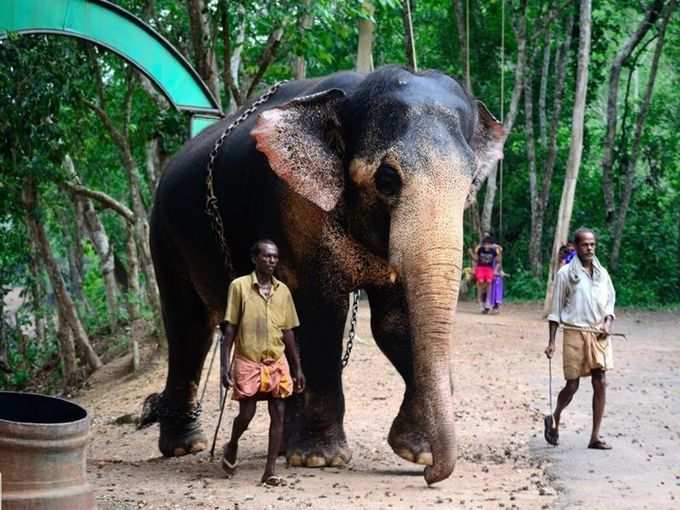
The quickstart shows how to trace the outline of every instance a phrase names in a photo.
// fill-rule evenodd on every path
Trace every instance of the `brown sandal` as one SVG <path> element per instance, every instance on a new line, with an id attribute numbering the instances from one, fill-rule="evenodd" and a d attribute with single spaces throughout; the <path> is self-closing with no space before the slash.
<path id="1" fill-rule="evenodd" d="M 611 450 L 612 448 L 613 447 L 604 441 L 600 440 L 598 440 L 591 442 L 588 446 L 589 449 L 606 450 Z"/>
<path id="2" fill-rule="evenodd" d="M 545 415 L 544 418 L 544 437 L 546 441 L 550 444 L 554 446 L 558 446 L 559 442 L 559 434 L 557 430 L 553 425 L 553 415 Z"/>

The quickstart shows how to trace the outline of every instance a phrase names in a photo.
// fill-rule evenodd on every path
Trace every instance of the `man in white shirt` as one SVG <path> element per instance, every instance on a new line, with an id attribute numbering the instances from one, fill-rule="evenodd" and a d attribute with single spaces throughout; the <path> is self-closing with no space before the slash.
<path id="1" fill-rule="evenodd" d="M 544 354 L 551 359 L 555 350 L 555 334 L 559 324 L 563 325 L 563 363 L 566 385 L 559 394 L 554 416 L 545 416 L 545 440 L 552 445 L 558 445 L 560 416 L 565 407 L 570 403 L 579 386 L 580 377 L 590 376 L 593 388 L 593 424 L 588 448 L 606 450 L 612 447 L 598 437 L 604 411 L 606 396 L 606 385 L 605 372 L 613 367 L 613 354 L 609 334 L 614 317 L 615 291 L 608 273 L 595 257 L 596 239 L 592 230 L 581 228 L 574 233 L 577 256 L 559 270 L 555 280 L 551 312 L 548 317 L 549 325 L 549 342 Z"/>

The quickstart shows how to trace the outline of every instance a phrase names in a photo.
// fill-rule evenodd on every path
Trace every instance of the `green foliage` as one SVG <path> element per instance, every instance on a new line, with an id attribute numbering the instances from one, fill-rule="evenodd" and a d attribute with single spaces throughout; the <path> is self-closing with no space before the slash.
<path id="1" fill-rule="evenodd" d="M 542 300 L 545 295 L 545 278 L 535 278 L 530 271 L 521 267 L 517 267 L 510 277 L 504 279 L 506 294 L 509 301 L 533 301 Z"/>
<path id="2" fill-rule="evenodd" d="M 146 143 L 158 138 L 163 158 L 171 156 L 187 137 L 187 115 L 159 106 L 141 87 L 129 64 L 109 52 L 72 39 L 42 36 L 11 36 L 0 44 L 0 296 L 13 288 L 30 286 L 30 249 L 20 197 L 28 176 L 38 180 L 42 203 L 41 213 L 65 280 L 72 286 L 66 257 L 75 223 L 73 203 L 60 185 L 65 179 L 62 160 L 69 153 L 85 186 L 103 191 L 121 203 L 129 204 L 129 184 L 120 154 L 101 120 L 83 101 L 98 102 L 92 56 L 102 67 L 106 111 L 119 129 L 128 122 L 127 138 L 142 179 L 144 205 L 151 207 L 153 192 L 150 176 L 146 172 Z M 643 139 L 634 192 L 624 231 L 620 267 L 612 273 L 620 305 L 655 306 L 680 302 L 680 137 L 677 63 L 680 58 L 680 26 L 675 18 L 670 24 Z M 401 0 L 374 0 L 375 13 L 370 17 L 361 0 L 206 1 L 220 74 L 223 66 L 222 8 L 227 5 L 232 50 L 240 27 L 244 28 L 239 85 L 248 85 L 258 69 L 269 35 L 277 28 L 284 30 L 281 43 L 257 90 L 279 80 L 291 78 L 293 57 L 304 56 L 309 78 L 355 68 L 359 19 L 374 20 L 374 64 L 405 64 Z M 601 168 L 609 69 L 616 52 L 643 17 L 642 3 L 631 0 L 605 1 L 593 5 L 593 31 L 584 150 L 571 227 L 589 225 L 601 235 L 598 256 L 608 266 L 612 240 L 611 229 L 604 212 Z M 528 270 L 531 210 L 522 99 L 519 114 L 505 147 L 503 186 L 491 221 L 504 249 L 504 269 L 512 275 L 505 281 L 509 300 L 543 299 L 547 267 L 539 280 Z M 463 2 L 470 7 L 470 63 L 472 91 L 498 115 L 502 109 L 507 116 L 515 75 L 517 52 L 516 25 L 517 1 L 492 0 L 484 2 Z M 418 68 L 435 68 L 460 79 L 465 71 L 453 3 L 449 0 L 411 0 Z M 545 220 L 542 257 L 549 259 L 570 142 L 578 28 L 575 24 L 557 140 L 557 158 Z M 194 58 L 186 3 L 173 0 L 118 0 L 118 4 L 149 22 L 191 62 Z M 619 123 L 618 154 L 630 149 L 634 119 L 644 91 L 656 35 L 652 29 L 634 69 L 625 67 L 621 76 L 621 112 L 629 79 L 627 124 Z M 89 332 L 101 332 L 108 326 L 105 294 L 98 261 L 89 242 L 85 242 L 83 288 L 91 309 L 82 317 Z M 44 348 L 24 347 L 15 339 L 10 341 L 10 357 L 17 366 L 15 385 L 25 384 L 55 352 L 56 342 L 52 335 Z M 125 264 L 126 226 L 115 213 L 98 207 L 98 213 L 108 233 L 114 251 Z M 552 49 L 546 114 L 552 114 L 555 50 L 564 35 L 559 33 L 569 15 L 576 14 L 575 4 L 560 2 L 561 9 L 550 44 Z M 540 30 L 550 3 L 529 0 L 526 19 L 530 36 Z M 538 95 L 543 36 L 529 39 L 531 80 Z M 469 212 L 466 216 L 465 246 L 475 245 Z M 130 119 L 124 118 L 129 77 L 133 76 Z M 618 197 L 623 186 L 622 168 L 616 166 L 614 182 Z M 539 172 L 547 154 L 546 144 L 537 143 Z M 311 17 L 310 27 L 302 30 L 300 23 L 305 13 Z M 38 303 L 47 318 L 55 312 L 45 303 Z M 148 302 L 141 300 L 143 315 L 150 317 Z M 121 317 L 125 317 L 124 294 L 121 298 Z M 123 334 L 111 343 L 127 341 Z M 224 106 L 228 91 L 221 91 Z M 500 51 L 503 34 L 505 55 Z M 501 25 L 505 5 L 505 26 Z"/>
<path id="3" fill-rule="evenodd" d="M 18 327 L 6 330 L 5 340 L 7 347 L 7 355 L 8 365 L 12 368 L 12 372 L 4 378 L 0 375 L 0 390 L 22 391 L 36 382 L 36 376 L 44 372 L 48 381 L 41 381 L 51 389 L 57 385 L 60 375 L 59 370 L 54 371 L 50 370 L 58 367 L 58 347 L 54 338 L 42 345 L 30 340 L 27 336 L 21 334 L 19 328 L 26 325 L 26 320 L 24 316 Z"/>

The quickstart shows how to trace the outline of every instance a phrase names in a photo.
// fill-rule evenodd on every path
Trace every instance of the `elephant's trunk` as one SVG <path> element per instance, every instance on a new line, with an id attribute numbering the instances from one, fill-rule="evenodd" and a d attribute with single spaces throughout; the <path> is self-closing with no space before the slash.
<path id="1" fill-rule="evenodd" d="M 405 287 L 411 329 L 416 399 L 422 406 L 422 415 L 426 434 L 431 447 L 433 464 L 425 469 L 425 479 L 429 485 L 447 478 L 453 471 L 456 459 L 456 448 L 450 367 L 453 320 L 457 300 L 462 258 L 462 222 L 463 198 L 453 197 L 454 200 L 443 201 L 444 205 L 432 207 L 431 203 L 420 209 L 422 222 L 417 237 L 414 232 L 410 237 L 394 223 L 392 232 L 398 235 L 391 240 L 392 247 L 397 250 L 393 243 L 410 238 L 410 242 L 400 245 L 397 268 Z M 408 224 L 414 225 L 412 215 Z M 402 231 L 397 234 L 395 226 Z"/>

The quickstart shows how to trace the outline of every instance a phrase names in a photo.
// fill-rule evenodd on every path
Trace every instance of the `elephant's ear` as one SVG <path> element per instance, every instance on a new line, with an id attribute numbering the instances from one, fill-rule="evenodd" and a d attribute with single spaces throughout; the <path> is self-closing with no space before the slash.
<path id="1" fill-rule="evenodd" d="M 255 140 L 257 149 L 265 154 L 273 171 L 296 192 L 309 200 L 325 211 L 329 211 L 334 208 L 342 193 L 344 185 L 339 113 L 339 105 L 345 97 L 344 92 L 338 89 L 331 89 L 312 95 L 296 98 L 285 104 L 263 112 L 258 115 L 255 128 L 250 133 Z"/>
<path id="2" fill-rule="evenodd" d="M 477 100 L 478 114 L 478 120 L 471 141 L 471 145 L 476 157 L 477 167 L 472 182 L 469 194 L 467 200 L 467 206 L 475 201 L 477 192 L 498 160 L 503 159 L 503 147 L 507 134 L 505 129 L 501 123 L 492 115 L 483 102 Z"/>

